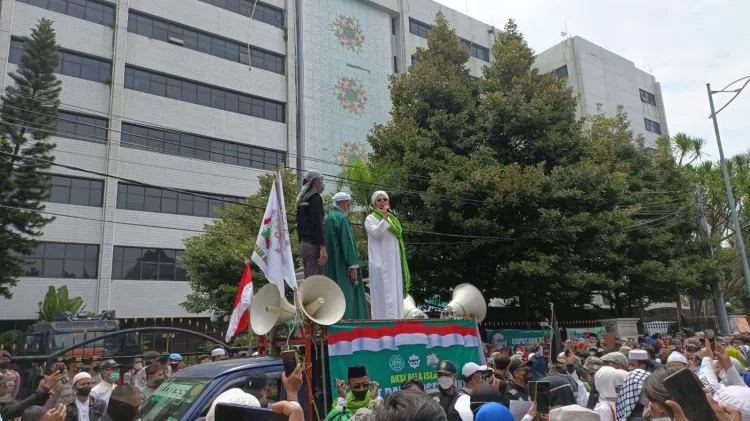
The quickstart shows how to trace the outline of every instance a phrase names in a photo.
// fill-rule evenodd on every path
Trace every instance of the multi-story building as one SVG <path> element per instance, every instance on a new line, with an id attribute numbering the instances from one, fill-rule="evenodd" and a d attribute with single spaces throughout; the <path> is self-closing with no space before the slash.
<path id="1" fill-rule="evenodd" d="M 538 54 L 535 65 L 542 71 L 554 71 L 559 78 L 567 78 L 574 92 L 578 97 L 578 116 L 584 116 L 597 113 L 598 107 L 606 114 L 615 114 L 617 106 L 622 105 L 627 113 L 634 133 L 643 135 L 646 146 L 654 147 L 658 138 L 662 135 L 669 135 L 661 87 L 654 76 L 637 68 L 633 62 L 577 36 L 568 39 Z"/>
<path id="2" fill-rule="evenodd" d="M 54 151 L 56 162 L 70 168 L 51 167 L 52 187 L 47 210 L 57 218 L 45 228 L 38 251 L 30 257 L 26 275 L 12 291 L 15 297 L 0 304 L 0 320 L 35 320 L 37 307 L 49 286 L 67 285 L 71 295 L 83 297 L 88 311 L 115 310 L 119 318 L 189 316 L 179 305 L 191 291 L 179 259 L 185 238 L 198 234 L 219 208 L 257 191 L 257 177 L 283 163 L 297 169 L 316 168 L 334 177 L 343 165 L 368 153 L 366 137 L 374 124 L 387 122 L 390 110 L 388 76 L 404 71 L 417 47 L 424 45 L 436 12 L 441 9 L 470 48 L 472 56 L 467 65 L 476 76 L 488 60 L 495 29 L 429 0 L 68 0 L 3 0 L 0 6 L 0 72 L 3 87 L 14 82 L 6 75 L 16 70 L 24 40 L 41 17 L 53 20 L 62 59 L 57 72 L 63 88 Z"/>

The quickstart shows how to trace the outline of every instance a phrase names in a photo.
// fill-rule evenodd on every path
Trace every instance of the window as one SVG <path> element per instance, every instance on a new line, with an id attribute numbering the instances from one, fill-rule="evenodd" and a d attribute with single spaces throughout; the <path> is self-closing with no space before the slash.
<path id="1" fill-rule="evenodd" d="M 396 56 L 393 56 L 393 71 L 394 73 L 398 73 L 397 58 Z"/>
<path id="2" fill-rule="evenodd" d="M 64 14 L 91 22 L 110 26 L 114 26 L 115 7 L 113 5 L 91 0 L 17 0 L 17 1 L 60 13 Z"/>
<path id="3" fill-rule="evenodd" d="M 167 96 L 167 85 L 171 86 L 174 93 L 178 88 L 181 93 L 181 101 L 189 102 L 224 110 L 231 111 L 255 117 L 285 123 L 285 104 L 253 96 L 238 93 L 218 88 L 192 82 L 171 76 L 166 76 L 153 72 L 126 66 L 125 73 L 125 88 L 132 89 L 160 96 Z M 232 105 L 227 109 L 226 102 L 227 95 L 232 98 L 235 94 L 238 99 L 238 106 L 237 111 L 233 111 Z M 253 104 L 250 108 L 239 106 L 244 101 L 249 101 Z"/>
<path id="4" fill-rule="evenodd" d="M 411 33 L 418 36 L 423 38 L 427 38 L 427 36 L 431 30 L 431 26 L 427 24 L 420 22 L 410 18 L 409 20 L 410 32 Z"/>
<path id="5" fill-rule="evenodd" d="M 392 18 L 391 21 L 391 23 L 392 35 L 396 35 L 396 28 L 397 22 L 396 18 Z"/>
<path id="6" fill-rule="evenodd" d="M 50 175 L 50 190 L 48 200 L 49 202 L 85 206 L 101 207 L 103 199 L 103 180 L 98 180 L 58 175 Z"/>
<path id="7" fill-rule="evenodd" d="M 647 131 L 661 135 L 662 134 L 659 122 L 655 122 L 644 117 L 645 127 Z"/>
<path id="8" fill-rule="evenodd" d="M 181 250 L 114 246 L 112 280 L 152 280 L 175 281 L 188 281 L 186 273 L 179 259 L 185 252 Z"/>
<path id="9" fill-rule="evenodd" d="M 413 54 L 411 57 L 411 66 L 413 67 L 417 67 L 418 63 L 418 62 L 415 56 Z"/>
<path id="10" fill-rule="evenodd" d="M 32 255 L 26 256 L 26 268 L 24 276 L 30 277 L 53 278 L 95 279 L 97 275 L 99 245 L 55 243 L 40 243 Z"/>
<path id="11" fill-rule="evenodd" d="M 465 41 L 468 47 L 469 47 L 469 51 L 471 56 L 484 61 L 489 62 L 489 58 L 490 54 L 489 49 L 479 45 L 473 43 L 468 41 Z"/>
<path id="12" fill-rule="evenodd" d="M 63 111 L 59 111 L 57 121 L 57 136 L 80 140 L 103 143 L 107 141 L 108 120 L 97 116 L 90 116 Z"/>
<path id="13" fill-rule="evenodd" d="M 139 126 L 123 122 L 121 132 L 121 143 L 126 146 L 143 146 L 160 152 L 169 153 L 229 164 L 260 169 L 275 170 L 280 162 L 285 162 L 286 157 L 284 152 L 271 150 L 214 139 L 192 134 L 173 132 Z M 239 96 L 234 94 L 227 97 L 228 102 L 232 101 L 239 107 Z"/>
<path id="14" fill-rule="evenodd" d="M 284 26 L 284 10 L 273 6 L 251 0 L 199 0 L 201 1 L 248 17 L 252 16 L 253 19 L 278 27 Z M 252 10 L 255 5 L 255 11 Z"/>
<path id="15" fill-rule="evenodd" d="M 59 74 L 104 83 L 109 83 L 111 72 L 111 62 L 101 59 L 82 55 L 74 52 L 63 50 L 58 50 L 59 61 L 55 72 Z M 20 61 L 23 41 L 18 39 L 12 39 L 9 57 L 9 62 L 15 64 L 20 64 Z"/>
<path id="16" fill-rule="evenodd" d="M 167 189 L 153 188 L 120 182 L 118 186 L 118 193 L 117 208 L 129 210 L 203 217 L 215 218 L 219 216 L 216 209 L 225 210 L 231 205 L 240 203 L 244 200 L 240 197 L 217 195 L 209 193 L 197 193 L 202 197 L 188 193 L 180 193 Z M 211 196 L 209 198 L 201 196 Z"/>
<path id="17" fill-rule="evenodd" d="M 567 78 L 568 78 L 568 72 L 567 65 L 565 65 L 555 70 L 555 74 L 558 79 Z"/>
<path id="18" fill-rule="evenodd" d="M 639 88 L 641 101 L 647 103 L 651 104 L 655 106 L 657 105 L 655 95 L 641 89 L 640 90 Z"/>
<path id="19" fill-rule="evenodd" d="M 255 47 L 250 47 L 249 54 L 247 44 L 232 41 L 186 27 L 148 16 L 143 15 L 131 11 L 129 15 L 128 31 L 134 33 L 166 42 L 170 42 L 190 49 L 219 57 L 228 60 L 245 64 L 252 64 L 253 67 L 281 74 L 285 74 L 285 56 L 259 49 Z"/>

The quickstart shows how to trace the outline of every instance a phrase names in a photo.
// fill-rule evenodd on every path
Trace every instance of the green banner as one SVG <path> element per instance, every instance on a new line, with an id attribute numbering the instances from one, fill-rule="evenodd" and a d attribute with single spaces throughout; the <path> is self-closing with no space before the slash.
<path id="1" fill-rule="evenodd" d="M 480 362 L 480 343 L 475 320 L 409 320 L 405 321 L 365 322 L 342 323 L 328 327 L 329 372 L 333 397 L 336 398 L 335 379 L 348 380 L 348 366 L 366 365 L 370 379 L 379 383 L 381 396 L 386 396 L 399 390 L 402 383 L 408 379 L 416 377 L 424 382 L 426 388 L 437 388 L 437 379 L 436 370 L 440 361 L 448 360 L 454 363 L 459 373 L 463 365 L 468 362 Z"/>
<path id="2" fill-rule="evenodd" d="M 551 330 L 527 330 L 505 329 L 496 329 L 494 330 L 487 330 L 487 335 L 488 343 L 496 349 L 510 351 L 517 346 L 524 346 L 535 345 L 541 342 L 542 339 L 550 337 Z M 578 340 L 586 337 L 591 333 L 596 334 L 600 340 L 603 336 L 606 330 L 602 327 L 588 327 L 584 328 L 566 328 L 568 335 L 571 340 Z"/>

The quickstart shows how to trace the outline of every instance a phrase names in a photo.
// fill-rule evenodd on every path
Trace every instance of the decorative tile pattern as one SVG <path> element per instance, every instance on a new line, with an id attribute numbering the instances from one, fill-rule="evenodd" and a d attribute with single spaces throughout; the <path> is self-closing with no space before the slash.
<path id="1" fill-rule="evenodd" d="M 365 38 L 360 24 L 358 20 L 354 18 L 341 15 L 333 22 L 332 29 L 342 46 L 356 52 L 360 52 L 365 41 Z"/>

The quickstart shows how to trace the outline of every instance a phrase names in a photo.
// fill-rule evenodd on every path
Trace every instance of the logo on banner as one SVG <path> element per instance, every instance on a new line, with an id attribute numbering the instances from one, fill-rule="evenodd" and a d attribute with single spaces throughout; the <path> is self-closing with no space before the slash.
<path id="1" fill-rule="evenodd" d="M 416 355 L 411 355 L 409 358 L 408 362 L 410 367 L 413 369 L 417 369 L 420 365 L 421 362 L 419 357 Z"/>
<path id="2" fill-rule="evenodd" d="M 403 357 L 399 355 L 393 355 L 389 360 L 389 366 L 392 371 L 397 372 L 401 372 L 405 367 L 405 361 Z"/>
<path id="3" fill-rule="evenodd" d="M 439 362 L 439 360 L 438 356 L 434 353 L 430 353 L 429 355 L 428 353 L 426 360 L 426 364 L 430 367 L 434 369 L 436 368 Z"/>

